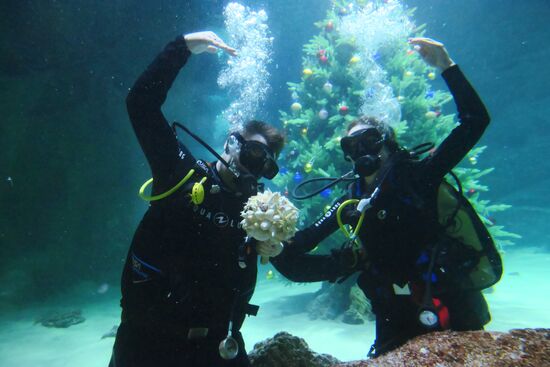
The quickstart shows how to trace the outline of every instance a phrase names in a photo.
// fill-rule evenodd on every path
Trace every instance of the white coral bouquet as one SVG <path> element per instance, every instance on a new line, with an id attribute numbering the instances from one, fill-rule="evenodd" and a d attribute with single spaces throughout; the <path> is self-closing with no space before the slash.
<path id="1" fill-rule="evenodd" d="M 267 190 L 249 198 L 241 214 L 243 219 L 241 223 L 248 236 L 258 240 L 257 251 L 262 257 L 262 263 L 267 263 L 267 257 L 273 257 L 278 255 L 282 250 L 283 246 L 281 242 L 287 240 L 293 236 L 297 230 L 296 225 L 298 218 L 298 209 L 285 197 L 278 192 L 274 192 Z"/>

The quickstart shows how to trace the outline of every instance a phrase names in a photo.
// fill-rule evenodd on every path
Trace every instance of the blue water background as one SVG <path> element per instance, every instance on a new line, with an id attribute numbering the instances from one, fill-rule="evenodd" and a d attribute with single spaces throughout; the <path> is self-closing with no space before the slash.
<path id="1" fill-rule="evenodd" d="M 127 91 L 139 74 L 166 43 L 180 33 L 209 29 L 223 33 L 222 1 L 135 1 L 99 2 L 62 0 L 58 1 L 4 1 L 0 6 L 2 13 L 7 15 L 1 25 L 0 68 L 2 121 L 0 128 L 0 279 L 4 285 L 0 298 L 0 306 L 8 308 L 46 300 L 83 281 L 116 284 L 131 237 L 146 207 L 136 196 L 137 187 L 151 175 L 126 117 L 124 99 Z M 428 36 L 442 41 L 473 83 L 491 111 L 492 123 L 480 143 L 489 146 L 478 162 L 480 167 L 495 167 L 496 171 L 482 180 L 491 190 L 483 197 L 510 204 L 514 207 L 496 217 L 498 223 L 524 237 L 515 244 L 517 248 L 536 246 L 548 250 L 550 235 L 545 231 L 549 216 L 549 151 L 550 75 L 548 68 L 550 53 L 549 2 L 542 0 L 517 1 L 503 0 L 482 1 L 410 0 L 404 4 L 418 7 L 415 18 L 418 24 L 427 23 Z M 278 109 L 287 110 L 291 101 L 285 82 L 299 80 L 303 44 L 318 31 L 312 23 L 324 18 L 329 1 L 310 0 L 296 1 L 246 1 L 252 7 L 264 6 L 269 15 L 269 26 L 275 38 L 271 82 L 273 89 L 259 117 L 278 124 Z M 216 79 L 220 65 L 216 57 L 201 56 L 192 58 L 174 85 L 164 109 L 169 118 L 185 122 L 217 148 L 222 144 L 222 134 L 210 134 L 217 113 L 226 105 L 225 94 L 217 88 Z M 445 88 L 440 81 L 435 87 Z"/>

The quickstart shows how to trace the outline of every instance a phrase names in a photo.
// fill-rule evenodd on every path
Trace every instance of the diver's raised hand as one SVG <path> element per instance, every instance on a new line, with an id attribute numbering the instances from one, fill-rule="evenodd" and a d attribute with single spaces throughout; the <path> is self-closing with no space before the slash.
<path id="1" fill-rule="evenodd" d="M 410 38 L 409 43 L 414 46 L 414 48 L 428 65 L 438 68 L 440 72 L 442 72 L 454 65 L 453 61 L 445 48 L 443 43 L 434 40 L 429 38 L 417 37 L 419 38 Z"/>
<path id="2" fill-rule="evenodd" d="M 188 48 L 194 54 L 199 54 L 205 52 L 216 53 L 219 48 L 232 56 L 236 56 L 237 54 L 236 50 L 228 45 L 218 36 L 214 32 L 208 31 L 204 31 L 202 32 L 197 32 L 191 33 L 184 35 L 185 40 Z"/>

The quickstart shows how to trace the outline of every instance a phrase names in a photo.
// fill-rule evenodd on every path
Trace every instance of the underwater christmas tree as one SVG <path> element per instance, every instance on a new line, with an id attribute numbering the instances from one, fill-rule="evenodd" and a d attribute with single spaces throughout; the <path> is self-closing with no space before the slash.
<path id="1" fill-rule="evenodd" d="M 407 42 L 408 37 L 424 36 L 424 26 L 416 27 L 412 20 L 414 9 L 407 9 L 397 0 L 372 1 L 350 0 L 334 0 L 325 20 L 315 23 L 320 30 L 303 48 L 302 76 L 300 83 L 288 83 L 292 100 L 289 112 L 281 111 L 281 117 L 289 142 L 280 164 L 281 170 L 276 182 L 287 193 L 304 180 L 313 177 L 339 177 L 350 170 L 350 163 L 344 160 L 339 141 L 349 123 L 361 115 L 368 115 L 389 123 L 395 129 L 399 143 L 409 149 L 426 142 L 440 143 L 456 125 L 455 114 L 445 112 L 448 104 L 454 109 L 450 92 L 433 89 L 431 83 L 437 76 L 435 70 L 427 66 Z M 488 187 L 480 183 L 479 179 L 494 169 L 479 169 L 476 162 L 486 147 L 476 147 L 469 152 L 466 158 L 454 171 L 461 181 L 464 193 L 476 209 L 500 247 L 511 243 L 509 239 L 520 237 L 496 225 L 493 216 L 496 212 L 508 209 L 507 205 L 490 203 L 480 197 L 480 193 L 487 191 Z M 328 208 L 334 199 L 342 195 L 345 186 L 322 191 L 317 197 L 297 203 L 301 212 L 301 226 L 308 225 Z M 322 251 L 341 244 L 342 237 L 332 236 L 329 243 L 320 246 Z"/>

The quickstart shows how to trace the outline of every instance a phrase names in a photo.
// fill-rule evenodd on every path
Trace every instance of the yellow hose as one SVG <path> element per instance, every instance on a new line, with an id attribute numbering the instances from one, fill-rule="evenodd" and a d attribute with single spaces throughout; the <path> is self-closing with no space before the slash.
<path id="1" fill-rule="evenodd" d="M 357 199 L 350 199 L 345 201 L 338 207 L 337 212 L 337 221 L 340 228 L 349 239 L 350 235 L 350 234 L 343 224 L 341 217 L 341 213 L 344 208 L 345 207 L 350 204 L 354 204 L 359 202 L 359 200 Z"/>
<path id="2" fill-rule="evenodd" d="M 338 207 L 337 212 L 337 220 L 339 227 L 344 233 L 346 237 L 353 241 L 353 243 L 356 247 L 361 245 L 356 241 L 357 236 L 362 225 L 365 217 L 365 212 L 361 213 L 361 215 L 356 226 L 351 234 L 345 227 L 342 221 L 341 216 L 342 211 L 347 205 L 359 203 L 359 199 L 350 199 L 345 201 Z"/>
<path id="3" fill-rule="evenodd" d="M 172 188 L 165 192 L 154 196 L 147 196 L 144 194 L 146 187 L 153 183 L 153 177 L 144 183 L 141 187 L 139 191 L 139 195 L 143 200 L 148 201 L 154 201 L 162 199 L 167 197 L 172 194 L 188 181 L 195 172 L 192 168 L 183 179 L 177 184 Z"/>

